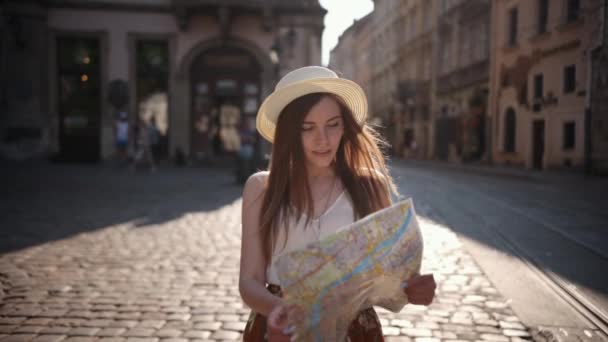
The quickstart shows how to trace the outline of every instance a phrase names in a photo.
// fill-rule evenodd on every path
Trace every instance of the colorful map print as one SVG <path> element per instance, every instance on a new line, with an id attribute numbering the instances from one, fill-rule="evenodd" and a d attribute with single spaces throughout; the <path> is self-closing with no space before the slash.
<path id="1" fill-rule="evenodd" d="M 285 301 L 288 305 L 288 322 L 296 328 L 291 340 L 300 341 L 340 341 L 345 338 L 349 324 L 361 310 L 374 306 L 380 306 L 395 312 L 400 311 L 407 302 L 407 298 L 401 286 L 404 282 L 420 271 L 422 256 L 423 244 L 412 201 L 408 199 L 395 204 L 390 207 L 361 219 L 331 235 L 302 249 L 283 254 L 275 262 Z"/>

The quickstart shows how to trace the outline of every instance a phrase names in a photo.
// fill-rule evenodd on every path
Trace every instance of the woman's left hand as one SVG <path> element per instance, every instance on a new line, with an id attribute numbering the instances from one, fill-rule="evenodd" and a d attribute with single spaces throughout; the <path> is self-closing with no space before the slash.
<path id="1" fill-rule="evenodd" d="M 404 290 L 405 294 L 409 297 L 408 298 L 409 303 L 419 305 L 430 305 L 435 295 L 436 285 L 433 274 L 427 274 L 425 275 L 417 275 L 408 280 L 407 285 Z"/>

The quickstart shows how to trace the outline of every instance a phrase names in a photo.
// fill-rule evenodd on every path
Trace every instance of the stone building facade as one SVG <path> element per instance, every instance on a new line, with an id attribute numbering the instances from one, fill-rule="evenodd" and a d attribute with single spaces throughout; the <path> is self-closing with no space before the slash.
<path id="1" fill-rule="evenodd" d="M 281 75 L 302 65 L 321 65 L 321 40 L 325 11 L 316 0 L 280 2 L 268 0 L 243 1 L 191 0 L 79 0 L 50 0 L 46 1 L 5 1 L 0 7 L 0 33 L 3 39 L 0 48 L 1 83 L 0 154 L 11 159 L 23 159 L 38 155 L 68 160 L 102 160 L 111 158 L 114 153 L 114 126 L 119 112 L 126 112 L 132 125 L 140 120 L 157 122 L 164 156 L 169 157 L 178 153 L 196 159 L 233 152 L 236 143 L 225 140 L 237 135 L 236 130 L 247 122 L 252 123 L 261 100 L 270 93 Z"/>
<path id="2" fill-rule="evenodd" d="M 369 101 L 373 97 L 372 76 L 370 65 L 372 64 L 373 53 L 372 52 L 372 29 L 371 22 L 372 12 L 359 20 L 355 20 L 353 24 L 341 35 L 338 42 L 331 52 L 330 57 L 329 68 L 335 71 L 342 77 L 352 80 L 361 86 L 365 93 Z M 370 117 L 376 114 L 374 110 L 370 110 Z"/>
<path id="3" fill-rule="evenodd" d="M 400 31 L 396 43 L 399 52 L 398 61 L 398 85 L 397 94 L 399 118 L 395 125 L 396 135 L 395 144 L 399 155 L 411 158 L 427 158 L 431 156 L 432 116 L 433 93 L 436 68 L 433 67 L 437 46 L 435 42 L 436 36 L 438 0 L 418 0 L 416 1 L 405 1 L 400 3 L 399 14 Z"/>
<path id="4" fill-rule="evenodd" d="M 590 104 L 590 109 L 587 113 L 588 124 L 587 131 L 590 135 L 587 148 L 587 161 L 586 168 L 589 173 L 608 175 L 608 26 L 607 22 L 608 16 L 608 1 L 604 0 L 603 9 L 598 12 L 603 12 L 602 28 L 601 32 L 602 40 L 601 45 L 594 50 L 592 56 L 591 89 L 589 106 Z"/>
<path id="5" fill-rule="evenodd" d="M 489 74 L 490 30 L 491 4 L 489 0 L 461 0 L 457 1 L 440 1 L 437 32 L 438 42 L 437 78 L 435 91 L 436 95 L 434 110 L 434 155 L 436 159 L 454 161 L 467 161 L 480 160 L 485 150 L 485 129 Z"/>
<path id="6" fill-rule="evenodd" d="M 398 49 L 395 43 L 400 32 L 399 11 L 400 0 L 374 0 L 374 10 L 371 20 L 371 50 L 373 62 L 370 66 L 373 92 L 370 101 L 370 112 L 376 119 L 374 123 L 380 125 L 380 131 L 394 147 L 395 133 L 392 128 L 397 120 L 397 103 L 396 99 L 397 91 L 397 75 Z"/>
<path id="7" fill-rule="evenodd" d="M 498 164 L 509 164 L 538 169 L 553 168 L 582 168 L 584 161 L 585 131 L 585 115 L 587 98 L 589 91 L 590 55 L 598 43 L 601 18 L 601 0 L 562 0 L 558 1 L 538 0 L 534 1 L 498 0 L 493 2 L 492 19 L 493 36 L 491 61 L 490 108 L 492 115 L 492 160 Z"/>

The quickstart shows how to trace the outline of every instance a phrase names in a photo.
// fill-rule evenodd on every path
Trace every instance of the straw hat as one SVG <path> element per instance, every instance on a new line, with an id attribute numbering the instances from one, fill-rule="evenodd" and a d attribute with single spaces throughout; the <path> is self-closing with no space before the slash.
<path id="1" fill-rule="evenodd" d="M 274 139 L 276 124 L 281 111 L 292 101 L 301 96 L 313 93 L 324 92 L 333 94 L 339 97 L 345 106 L 349 108 L 358 124 L 363 124 L 367 116 L 367 102 L 365 94 L 361 87 L 354 82 L 343 78 L 339 78 L 336 73 L 331 70 L 324 67 L 316 66 L 308 66 L 294 70 L 287 74 L 278 82 L 273 93 L 268 96 L 264 101 L 258 111 L 256 121 L 256 127 L 261 136 L 272 143 Z"/>

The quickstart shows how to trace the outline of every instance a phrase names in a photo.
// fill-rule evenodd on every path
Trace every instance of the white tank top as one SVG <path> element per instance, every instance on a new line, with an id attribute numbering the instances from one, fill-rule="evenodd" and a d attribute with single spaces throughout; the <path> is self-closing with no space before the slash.
<path id="1" fill-rule="evenodd" d="M 305 226 L 306 218 L 305 214 L 298 220 L 292 216 L 288 221 L 289 232 L 285 243 L 285 227 L 280 227 L 278 235 L 277 242 L 272 254 L 271 262 L 266 271 L 266 277 L 269 284 L 281 285 L 277 275 L 276 269 L 274 269 L 273 264 L 276 259 L 280 254 L 301 248 L 312 242 L 317 241 L 332 233 L 336 232 L 341 228 L 354 222 L 354 210 L 351 199 L 345 189 L 319 218 L 309 222 L 308 226 Z"/>

